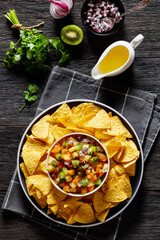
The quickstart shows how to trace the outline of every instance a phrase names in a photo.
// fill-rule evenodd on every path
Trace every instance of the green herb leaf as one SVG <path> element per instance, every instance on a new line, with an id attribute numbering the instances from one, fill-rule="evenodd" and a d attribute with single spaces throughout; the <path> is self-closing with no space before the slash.
<path id="1" fill-rule="evenodd" d="M 28 86 L 28 90 L 29 90 L 31 94 L 35 94 L 39 91 L 39 87 L 35 84 L 29 84 Z"/>
<path id="2" fill-rule="evenodd" d="M 10 49 L 14 49 L 16 45 L 15 43 L 11 41 L 10 44 L 9 48 L 10 46 Z"/>
<path id="3" fill-rule="evenodd" d="M 60 39 L 59 37 L 54 37 L 51 39 L 48 38 L 41 33 L 37 32 L 37 29 L 28 30 L 26 29 L 18 31 L 20 32 L 20 38 L 17 43 L 10 42 L 10 47 L 7 51 L 6 54 L 6 58 L 3 62 L 3 66 L 7 68 L 9 68 L 13 65 L 18 64 L 24 67 L 26 71 L 33 75 L 39 74 L 41 71 L 45 71 L 50 67 L 46 65 L 46 62 L 51 49 L 55 49 L 57 58 L 59 58 L 59 60 L 58 64 L 61 65 L 66 65 L 70 60 L 70 55 L 66 49 L 64 44 Z M 20 24 L 16 15 L 15 10 L 11 10 L 4 16 L 13 24 Z M 16 47 L 16 46 L 19 41 L 19 47 Z"/>
<path id="4" fill-rule="evenodd" d="M 30 95 L 31 94 L 27 91 L 24 91 L 23 96 L 24 94 L 24 99 L 27 101 Z"/>
<path id="5" fill-rule="evenodd" d="M 33 102 L 37 100 L 39 98 L 35 95 L 31 96 L 28 97 L 28 102 Z"/>
<path id="6" fill-rule="evenodd" d="M 14 57 L 14 59 L 16 62 L 20 61 L 21 57 L 20 58 L 20 54 L 16 54 Z"/>
<path id="7" fill-rule="evenodd" d="M 38 98 L 35 94 L 38 92 L 39 88 L 36 84 L 29 84 L 28 87 L 28 91 L 24 91 L 23 95 L 26 102 L 25 103 L 19 111 L 20 113 L 23 109 L 27 104 L 27 103 L 31 103 L 37 100 Z"/>
<path id="8" fill-rule="evenodd" d="M 70 60 L 71 59 L 70 54 L 69 54 L 65 52 L 62 53 L 62 57 L 59 61 L 58 64 L 61 65 L 66 65 Z"/>

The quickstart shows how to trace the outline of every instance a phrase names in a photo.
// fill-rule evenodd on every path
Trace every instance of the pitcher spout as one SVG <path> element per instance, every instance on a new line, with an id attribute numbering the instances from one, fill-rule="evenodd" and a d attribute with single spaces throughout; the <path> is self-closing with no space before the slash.
<path id="1" fill-rule="evenodd" d="M 98 65 L 96 65 L 91 71 L 91 76 L 96 80 L 98 80 L 102 78 L 104 76 L 99 72 Z"/>

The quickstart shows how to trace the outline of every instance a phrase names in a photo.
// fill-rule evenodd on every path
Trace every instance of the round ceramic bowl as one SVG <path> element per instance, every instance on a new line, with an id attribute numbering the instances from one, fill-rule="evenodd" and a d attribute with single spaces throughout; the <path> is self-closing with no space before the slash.
<path id="1" fill-rule="evenodd" d="M 120 30 L 124 20 L 124 16 L 116 23 L 112 29 L 105 32 L 100 33 L 96 31 L 88 24 L 86 20 L 87 20 L 87 10 L 89 9 L 88 4 L 91 2 L 91 0 L 85 0 L 85 2 L 83 4 L 81 11 L 81 19 L 84 25 L 89 32 L 95 35 L 99 36 L 103 36 L 107 37 L 108 35 L 108 37 L 114 34 Z M 115 4 L 115 7 L 117 7 L 120 13 L 121 14 L 125 12 L 124 6 L 122 2 L 119 0 L 109 0 L 108 2 L 112 4 Z M 93 2 L 98 2 L 98 0 L 92 0 L 92 3 Z"/>
<path id="2" fill-rule="evenodd" d="M 46 163 L 47 172 L 50 179 L 52 183 L 57 189 L 63 193 L 73 197 L 85 197 L 89 195 L 94 193 L 95 192 L 100 188 L 101 188 L 103 184 L 106 180 L 107 179 L 110 167 L 110 163 L 107 151 L 106 150 L 102 143 L 97 139 L 94 137 L 90 135 L 85 133 L 75 132 L 63 136 L 54 143 L 51 147 L 48 153 Z M 103 180 L 100 185 L 93 190 L 82 195 L 82 194 L 71 193 L 67 193 L 60 188 L 54 181 L 51 176 L 51 175 L 48 170 L 48 161 L 51 151 L 55 145 L 56 145 L 64 139 L 68 137 L 75 137 L 77 136 L 81 136 L 85 138 L 86 137 L 95 141 L 96 141 L 97 144 L 101 146 L 104 151 L 106 156 L 107 156 L 107 160 L 108 168 L 107 172 L 106 172 L 104 177 Z"/>
<path id="3" fill-rule="evenodd" d="M 80 104 L 85 102 L 92 103 L 102 108 L 106 111 L 109 112 L 111 111 L 113 115 L 118 115 L 121 120 L 127 129 L 129 130 L 133 137 L 132 139 L 136 145 L 140 153 L 139 159 L 137 160 L 136 167 L 136 173 L 134 177 L 133 176 L 131 180 L 132 190 L 132 194 L 131 198 L 124 201 L 116 206 L 117 207 L 112 208 L 107 217 L 104 223 L 109 222 L 115 218 L 123 212 L 130 204 L 134 199 L 140 187 L 143 175 L 144 168 L 144 164 L 143 153 L 139 139 L 135 131 L 131 125 L 127 120 L 125 117 L 124 117 L 117 111 L 111 107 L 102 103 L 96 101 L 85 99 L 75 99 L 71 100 L 65 101 L 69 106 L 71 108 L 75 107 Z M 72 225 L 66 224 L 65 220 L 57 218 L 55 215 L 51 215 L 53 216 L 47 214 L 47 208 L 41 209 L 41 208 L 37 203 L 28 193 L 24 175 L 20 168 L 20 163 L 24 161 L 21 157 L 21 152 L 24 144 L 26 140 L 26 134 L 30 135 L 32 126 L 37 122 L 44 116 L 47 114 L 51 114 L 55 112 L 64 102 L 60 102 L 48 108 L 41 113 L 35 118 L 33 120 L 26 129 L 22 137 L 18 148 L 17 157 L 17 163 L 18 175 L 20 183 L 25 195 L 33 207 L 49 220 L 55 223 L 63 225 L 68 227 L 77 228 L 94 227 L 103 224 L 103 222 L 96 221 L 96 222 L 89 224 L 83 224 L 77 223 Z"/>

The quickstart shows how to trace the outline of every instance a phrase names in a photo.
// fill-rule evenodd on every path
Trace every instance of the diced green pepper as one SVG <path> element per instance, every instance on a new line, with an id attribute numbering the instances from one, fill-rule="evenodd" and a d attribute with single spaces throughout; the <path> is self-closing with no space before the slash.
<path id="1" fill-rule="evenodd" d="M 78 144 L 75 146 L 75 150 L 79 151 L 82 150 L 82 144 Z"/>
<path id="2" fill-rule="evenodd" d="M 64 149 L 65 147 L 66 149 L 66 140 L 64 140 L 62 145 Z"/>
<path id="3" fill-rule="evenodd" d="M 84 161 L 89 161 L 91 159 L 91 155 L 85 155 L 84 157 Z"/>
<path id="4" fill-rule="evenodd" d="M 70 182 L 69 185 L 73 188 L 75 188 L 75 184 L 72 182 Z"/>
<path id="5" fill-rule="evenodd" d="M 65 178 L 61 179 L 60 179 L 59 183 L 63 183 L 67 181 L 66 180 Z"/>
<path id="6" fill-rule="evenodd" d="M 62 171 L 61 171 L 58 176 L 60 179 L 64 179 L 66 177 L 66 173 Z"/>
<path id="7" fill-rule="evenodd" d="M 86 179 L 81 179 L 83 180 L 79 181 L 79 185 L 84 188 L 85 187 L 88 185 L 89 181 L 89 179 L 88 178 L 84 178 Z"/>
<path id="8" fill-rule="evenodd" d="M 97 146 L 97 152 L 103 152 L 104 151 L 101 146 Z"/>
<path id="9" fill-rule="evenodd" d="M 100 178 L 95 181 L 95 185 L 99 186 L 101 183 L 102 182 Z"/>
<path id="10" fill-rule="evenodd" d="M 96 152 L 97 151 L 97 147 L 96 146 L 92 146 L 91 148 L 91 152 Z"/>
<path id="11" fill-rule="evenodd" d="M 99 158 L 97 156 L 93 156 L 95 157 L 92 157 L 90 161 L 93 163 L 91 164 L 97 165 L 99 161 Z"/>
<path id="12" fill-rule="evenodd" d="M 57 152 L 55 156 L 58 161 L 60 161 L 62 157 L 62 154 L 59 152 L 58 154 Z"/>
<path id="13" fill-rule="evenodd" d="M 52 161 L 51 164 L 52 166 L 57 167 L 57 163 L 54 161 Z"/>
<path id="14" fill-rule="evenodd" d="M 78 160 L 72 160 L 73 167 L 76 168 L 79 166 L 80 161 Z"/>
<path id="15" fill-rule="evenodd" d="M 97 152 L 97 147 L 95 146 L 91 146 L 88 151 L 89 154 L 92 155 L 93 155 L 94 152 Z"/>
<path id="16" fill-rule="evenodd" d="M 82 169 L 85 169 L 89 167 L 89 164 L 86 164 L 82 166 Z"/>

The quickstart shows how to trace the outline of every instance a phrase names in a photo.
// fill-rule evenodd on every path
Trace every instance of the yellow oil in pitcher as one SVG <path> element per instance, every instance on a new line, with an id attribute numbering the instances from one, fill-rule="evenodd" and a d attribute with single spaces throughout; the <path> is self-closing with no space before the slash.
<path id="1" fill-rule="evenodd" d="M 127 61 L 129 57 L 129 52 L 127 48 L 123 46 L 116 46 L 112 48 L 103 59 L 99 64 L 99 72 L 102 74 L 106 74 L 114 71 L 118 69 L 124 65 Z"/>

